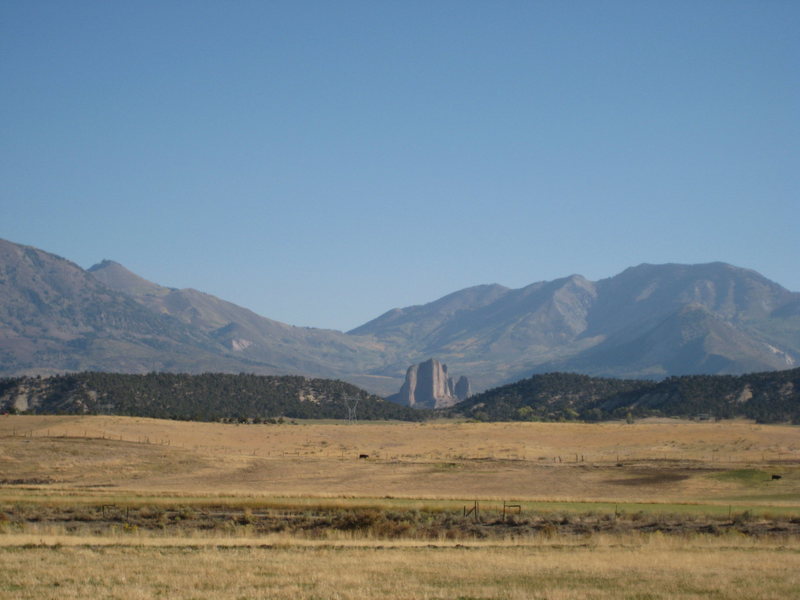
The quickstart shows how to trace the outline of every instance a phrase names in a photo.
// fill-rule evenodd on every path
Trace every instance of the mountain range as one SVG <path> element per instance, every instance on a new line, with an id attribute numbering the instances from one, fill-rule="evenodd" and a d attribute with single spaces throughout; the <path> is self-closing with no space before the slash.
<path id="1" fill-rule="evenodd" d="M 0 240 L 0 375 L 43 374 L 83 370 L 143 373 L 152 371 L 293 374 L 342 379 L 384 396 L 399 391 L 408 367 L 434 357 L 468 378 L 478 391 L 540 373 L 564 370 L 598 376 L 659 379 L 670 375 L 727 374 L 788 369 L 800 364 L 800 293 L 790 291 L 753 271 L 722 263 L 639 265 L 596 283 L 576 275 L 514 289 L 494 284 L 466 288 L 424 305 L 394 309 L 348 332 L 292 326 L 262 317 L 245 308 L 196 290 L 167 288 L 142 278 L 108 259 L 86 270 L 67 260 L 37 248 Z"/>

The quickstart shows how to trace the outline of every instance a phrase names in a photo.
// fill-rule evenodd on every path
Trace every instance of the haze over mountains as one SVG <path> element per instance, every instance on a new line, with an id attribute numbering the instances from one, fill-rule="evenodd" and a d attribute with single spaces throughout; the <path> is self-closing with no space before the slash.
<path id="1" fill-rule="evenodd" d="M 195 373 L 209 371 L 290 374 L 340 378 L 385 396 L 398 391 L 409 366 L 435 357 L 457 373 L 467 375 L 477 391 L 546 371 L 574 371 L 594 375 L 659 378 L 668 375 L 707 373 L 738 373 L 792 368 L 800 362 L 800 293 L 791 292 L 755 272 L 722 263 L 695 265 L 640 265 L 595 283 L 575 275 L 514 290 L 498 285 L 482 285 L 461 290 L 424 305 L 394 309 L 349 332 L 291 326 L 258 315 L 242 307 L 198 291 L 171 289 L 145 280 L 116 263 L 106 260 L 88 270 L 42 250 L 0 240 L 0 375 L 88 370 L 131 372 L 167 371 Z"/>

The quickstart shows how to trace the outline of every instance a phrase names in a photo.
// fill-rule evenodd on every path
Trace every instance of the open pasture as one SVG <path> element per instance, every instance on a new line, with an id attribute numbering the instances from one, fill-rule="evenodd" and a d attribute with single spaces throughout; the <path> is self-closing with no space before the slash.
<path id="1" fill-rule="evenodd" d="M 0 598 L 345 598 L 696 598 L 781 598 L 798 596 L 800 586 L 800 429 L 740 422 L 715 423 L 643 422 L 633 424 L 445 423 L 395 423 L 246 425 L 177 422 L 135 418 L 66 416 L 0 416 Z M 463 515 L 477 504 L 481 514 Z"/>
<path id="2" fill-rule="evenodd" d="M 563 600 L 591 598 L 596 600 L 698 598 L 765 600 L 796 597 L 800 587 L 798 543 L 707 538 L 689 540 L 651 536 L 644 539 L 597 539 L 566 542 L 539 542 L 530 545 L 430 544 L 289 544 L 269 540 L 239 544 L 134 544 L 60 546 L 28 545 L 0 549 L 0 598 L 48 600 L 99 597 L 129 600 L 145 598 L 214 599 L 268 598 L 277 600 L 303 598 L 361 600 L 377 598 L 408 599 L 454 599 Z"/>
<path id="3" fill-rule="evenodd" d="M 182 422 L 123 417 L 7 416 L 0 418 L 0 493 L 7 495 L 22 485 L 42 493 L 77 493 L 219 495 L 267 497 L 364 498 L 494 500 L 748 504 L 796 507 L 800 494 L 800 428 L 760 425 L 745 422 L 697 423 L 666 422 L 626 424 L 512 423 L 396 423 L 245 425 Z"/>

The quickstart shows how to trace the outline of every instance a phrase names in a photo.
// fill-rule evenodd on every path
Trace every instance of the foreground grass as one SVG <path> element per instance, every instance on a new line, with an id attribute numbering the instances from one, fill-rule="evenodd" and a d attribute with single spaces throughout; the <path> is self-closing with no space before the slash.
<path id="1" fill-rule="evenodd" d="M 242 426 L 111 417 L 0 417 L 0 599 L 141 598 L 415 599 L 730 598 L 800 598 L 800 429 L 743 423 L 697 424 L 406 424 Z M 520 506 L 509 522 L 499 519 L 504 500 Z M 481 521 L 476 523 L 462 512 L 479 499 Z"/>
<path id="2" fill-rule="evenodd" d="M 149 545 L 132 541 L 110 545 L 91 544 L 71 546 L 30 543 L 0 548 L 0 598 L 51 599 L 102 597 L 122 600 L 164 597 L 179 599 L 202 598 L 236 599 L 243 598 L 335 598 L 345 600 L 376 598 L 419 599 L 429 598 L 470 599 L 674 598 L 759 599 L 799 597 L 800 593 L 800 545 L 796 540 L 787 542 L 704 536 L 682 539 L 653 535 L 629 538 L 594 538 L 566 543 L 540 542 L 523 545 L 372 543 L 357 542 L 294 543 L 286 540 L 242 541 L 238 544 L 206 544 L 201 541 L 180 545 Z"/>

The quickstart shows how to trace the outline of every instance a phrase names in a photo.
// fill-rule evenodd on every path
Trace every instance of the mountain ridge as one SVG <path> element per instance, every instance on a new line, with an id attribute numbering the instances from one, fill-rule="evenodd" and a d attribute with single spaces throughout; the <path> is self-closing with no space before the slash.
<path id="1" fill-rule="evenodd" d="M 462 303 L 460 312 L 442 317 L 433 303 L 386 314 L 355 330 L 394 344 L 412 344 L 414 340 L 403 338 L 403 319 L 413 319 L 426 324 L 421 353 L 436 357 L 474 378 L 480 389 L 538 372 L 562 370 L 619 377 L 659 377 L 696 372 L 696 364 L 705 362 L 724 372 L 746 372 L 754 370 L 792 368 L 800 356 L 800 320 L 795 318 L 800 294 L 789 291 L 752 270 L 719 262 L 694 265 L 644 263 L 594 283 L 577 274 L 548 282 L 537 282 L 518 289 L 501 288 L 491 303 Z M 647 338 L 663 337 L 670 321 L 688 336 L 678 335 L 647 365 L 640 360 L 624 365 L 621 360 L 625 350 Z M 706 318 L 696 320 L 692 336 L 688 315 L 680 318 L 681 310 L 691 305 L 706 310 Z M 465 360 L 464 353 L 499 356 L 495 361 Z M 459 292 L 445 296 L 453 303 Z M 723 346 L 729 341 L 734 357 Z"/>
<path id="2" fill-rule="evenodd" d="M 63 258 L 32 247 L 0 240 L 0 375 L 96 370 L 142 373 L 157 370 L 192 372 L 214 371 L 302 375 L 339 378 L 385 396 L 397 392 L 409 366 L 434 357 L 468 377 L 477 391 L 546 371 L 574 371 L 591 375 L 630 378 L 658 378 L 707 370 L 718 374 L 792 368 L 800 361 L 800 293 L 789 291 L 754 271 L 719 262 L 694 265 L 642 263 L 595 283 L 578 274 L 513 289 L 497 284 L 471 286 L 424 304 L 390 310 L 348 332 L 292 326 L 265 317 L 199 290 L 170 288 L 145 280 L 118 263 L 107 259 L 85 270 Z"/>
<path id="3" fill-rule="evenodd" d="M 747 418 L 766 423 L 787 423 L 800 424 L 800 368 L 779 371 L 746 373 L 741 375 L 689 375 L 665 378 L 661 382 L 594 377 L 583 374 L 556 372 L 534 375 L 516 382 L 485 391 L 455 405 L 449 412 L 481 421 L 558 421 L 567 420 L 598 421 L 656 416 L 709 419 Z"/>

